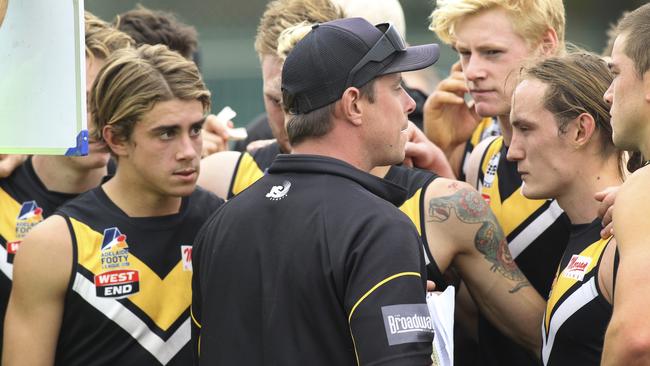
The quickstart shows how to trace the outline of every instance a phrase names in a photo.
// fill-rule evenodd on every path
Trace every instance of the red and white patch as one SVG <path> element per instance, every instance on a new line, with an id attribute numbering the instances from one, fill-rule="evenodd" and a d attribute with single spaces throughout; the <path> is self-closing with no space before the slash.
<path id="1" fill-rule="evenodd" d="M 567 266 L 564 270 L 562 274 L 564 277 L 576 280 L 581 281 L 583 280 L 586 273 L 593 258 L 584 256 L 577 255 L 573 255 L 569 262 Z"/>
<path id="2" fill-rule="evenodd" d="M 489 205 L 491 202 L 491 200 L 490 195 L 482 193 L 481 195 L 485 202 Z"/>
<path id="3" fill-rule="evenodd" d="M 10 242 L 7 242 L 6 247 L 7 253 L 10 254 L 16 254 L 19 249 L 19 247 L 21 243 L 21 241 L 14 241 Z"/>
<path id="4" fill-rule="evenodd" d="M 192 246 L 188 245 L 181 245 L 181 255 L 183 266 L 183 270 L 186 271 L 193 271 L 192 264 Z"/>
<path id="5" fill-rule="evenodd" d="M 96 294 L 98 297 L 121 298 L 137 293 L 139 290 L 139 273 L 135 270 L 115 270 L 95 275 L 94 279 L 96 290 Z"/>

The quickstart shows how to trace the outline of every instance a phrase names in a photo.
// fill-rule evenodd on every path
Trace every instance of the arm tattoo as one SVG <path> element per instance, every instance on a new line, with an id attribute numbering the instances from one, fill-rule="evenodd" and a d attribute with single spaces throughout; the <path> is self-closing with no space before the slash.
<path id="1" fill-rule="evenodd" d="M 517 283 L 509 292 L 514 293 L 530 284 L 515 263 L 510 253 L 507 242 L 501 227 L 487 204 L 477 192 L 471 189 L 463 188 L 449 196 L 433 198 L 429 201 L 428 216 L 428 222 L 443 222 L 449 219 L 453 211 L 459 220 L 467 224 L 481 224 L 475 235 L 474 241 L 476 249 L 492 264 L 491 270 L 497 272 L 508 279 Z"/>

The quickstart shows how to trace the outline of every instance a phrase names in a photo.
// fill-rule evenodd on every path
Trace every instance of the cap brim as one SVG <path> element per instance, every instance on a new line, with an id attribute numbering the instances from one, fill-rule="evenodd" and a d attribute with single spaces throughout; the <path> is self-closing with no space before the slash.
<path id="1" fill-rule="evenodd" d="M 436 44 L 428 44 L 426 45 L 414 46 L 406 48 L 406 51 L 398 53 L 395 57 L 378 75 L 384 75 L 393 73 L 410 71 L 422 69 L 432 65 L 439 59 L 440 53 L 439 46 Z"/>

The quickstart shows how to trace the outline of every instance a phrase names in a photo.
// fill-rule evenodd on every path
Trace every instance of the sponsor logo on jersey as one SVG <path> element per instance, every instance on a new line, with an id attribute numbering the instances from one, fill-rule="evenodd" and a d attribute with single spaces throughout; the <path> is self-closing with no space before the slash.
<path id="1" fill-rule="evenodd" d="M 277 186 L 273 186 L 270 191 L 266 194 L 266 197 L 273 201 L 281 200 L 281 199 L 285 197 L 290 189 L 291 185 L 292 184 L 288 181 L 284 181 L 282 185 Z"/>
<path id="2" fill-rule="evenodd" d="M 192 246 L 188 245 L 181 245 L 181 257 L 183 265 L 183 270 L 186 271 L 192 271 Z"/>
<path id="3" fill-rule="evenodd" d="M 567 266 L 564 270 L 562 274 L 564 277 L 580 281 L 583 281 L 584 277 L 587 272 L 587 269 L 592 261 L 591 257 L 582 256 L 574 254 L 570 260 Z"/>
<path id="4" fill-rule="evenodd" d="M 7 259 L 7 263 L 12 263 L 22 241 L 18 240 L 19 241 L 11 241 L 6 243 Z"/>
<path id="5" fill-rule="evenodd" d="M 117 298 L 121 298 L 129 296 L 138 292 L 139 290 L 139 273 L 135 270 L 115 270 L 95 275 L 94 280 L 97 297 Z"/>
<path id="6" fill-rule="evenodd" d="M 101 260 L 102 268 L 110 269 L 129 266 L 130 264 L 128 260 L 129 254 L 129 247 L 126 241 L 126 235 L 121 233 L 117 227 L 113 227 L 104 230 L 102 243 L 101 246 Z"/>
<path id="7" fill-rule="evenodd" d="M 500 152 L 494 155 L 493 155 L 488 164 L 484 177 L 483 182 L 483 186 L 489 189 L 492 185 L 497 172 L 500 156 Z"/>
<path id="8" fill-rule="evenodd" d="M 426 304 L 402 304 L 381 307 L 387 337 L 389 345 L 420 342 L 433 342 L 434 333 L 433 322 Z"/>
<path id="9" fill-rule="evenodd" d="M 39 207 L 36 201 L 29 201 L 22 203 L 21 208 L 17 217 L 16 228 L 16 238 L 21 239 L 25 237 L 32 227 L 43 221 L 43 209 Z"/>

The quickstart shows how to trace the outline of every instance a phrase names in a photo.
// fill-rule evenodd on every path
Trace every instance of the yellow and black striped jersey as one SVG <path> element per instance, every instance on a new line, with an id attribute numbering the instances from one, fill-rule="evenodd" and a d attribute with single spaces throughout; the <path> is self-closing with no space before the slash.
<path id="1" fill-rule="evenodd" d="M 462 162 L 461 163 L 461 169 L 458 180 L 465 181 L 465 179 L 468 167 L 469 157 L 476 146 L 482 141 L 489 137 L 501 135 L 501 130 L 498 122 L 495 118 L 487 117 L 481 120 L 473 132 L 470 138 L 466 143 Z"/>
<path id="2" fill-rule="evenodd" d="M 99 186 L 62 206 L 56 213 L 64 217 L 68 223 L 73 245 L 73 271 L 66 299 L 56 355 L 56 365 L 104 365 L 113 364 L 136 365 L 187 365 L 192 363 L 190 340 L 191 327 L 189 311 L 191 299 L 192 245 L 196 234 L 203 223 L 224 201 L 199 188 L 188 197 L 183 198 L 179 213 L 160 217 L 129 217 L 113 203 Z"/>
<path id="3" fill-rule="evenodd" d="M 554 273 L 566 247 L 569 235 L 569 220 L 555 200 L 531 200 L 521 194 L 522 180 L 517 171 L 517 163 L 506 160 L 507 148 L 503 143 L 503 137 L 497 137 L 487 148 L 481 160 L 478 178 L 479 191 L 494 213 L 506 236 L 512 257 L 535 289 L 544 297 L 548 295 L 553 279 Z M 487 365 L 534 365 L 538 364 L 534 357 L 501 333 L 481 316 L 479 320 L 479 341 L 480 359 Z"/>
<path id="4" fill-rule="evenodd" d="M 544 365 L 600 365 L 605 332 L 612 313 L 612 306 L 603 295 L 599 283 L 598 273 L 604 251 L 611 239 L 600 239 L 601 219 L 596 219 L 593 223 L 573 226 L 570 239 L 557 271 L 547 305 L 542 326 L 543 343 L 542 348 L 542 358 Z"/>

